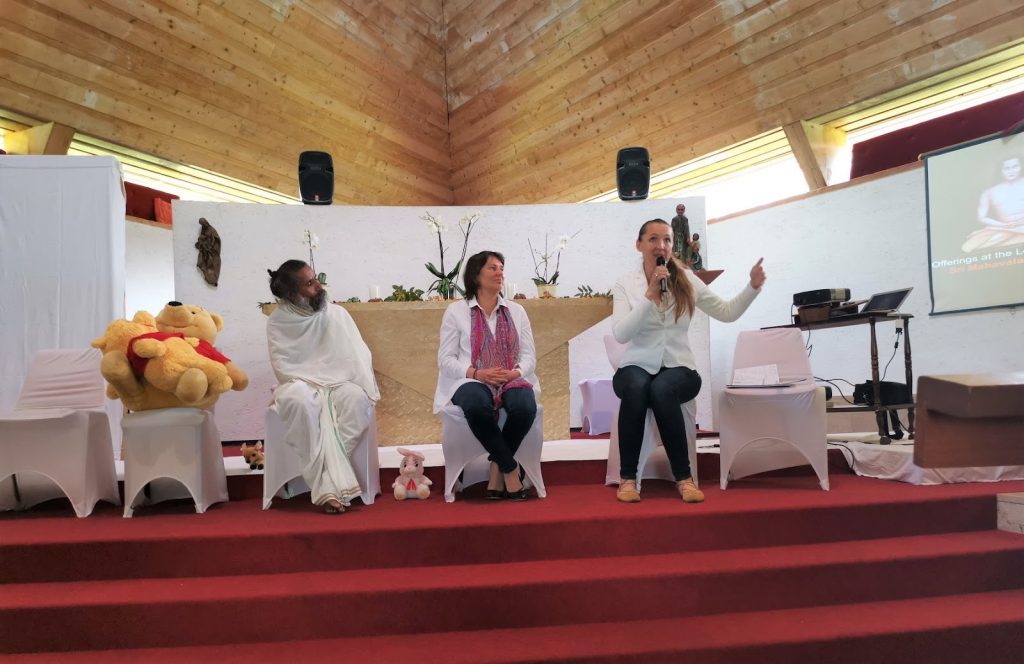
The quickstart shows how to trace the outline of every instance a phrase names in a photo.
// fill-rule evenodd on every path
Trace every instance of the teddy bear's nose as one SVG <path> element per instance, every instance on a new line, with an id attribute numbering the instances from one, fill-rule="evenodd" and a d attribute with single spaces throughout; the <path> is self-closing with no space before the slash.
<path id="1" fill-rule="evenodd" d="M 182 303 L 177 301 L 170 301 L 169 303 L 168 301 L 168 306 L 173 307 L 177 307 L 182 306 Z"/>

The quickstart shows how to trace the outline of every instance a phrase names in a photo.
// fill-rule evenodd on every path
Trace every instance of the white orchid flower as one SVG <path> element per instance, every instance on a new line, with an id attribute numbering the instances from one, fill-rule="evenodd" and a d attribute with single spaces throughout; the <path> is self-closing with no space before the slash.
<path id="1" fill-rule="evenodd" d="M 427 224 L 428 228 L 431 233 L 441 233 L 447 231 L 447 227 L 439 218 L 428 212 L 421 217 Z"/>
<path id="2" fill-rule="evenodd" d="M 558 250 L 561 251 L 565 249 L 568 243 L 571 238 L 567 235 L 561 235 L 559 239 Z"/>

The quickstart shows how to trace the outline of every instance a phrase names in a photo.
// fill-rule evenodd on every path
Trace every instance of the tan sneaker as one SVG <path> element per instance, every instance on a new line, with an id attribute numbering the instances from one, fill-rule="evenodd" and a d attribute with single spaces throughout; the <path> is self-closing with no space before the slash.
<path id="1" fill-rule="evenodd" d="M 616 497 L 620 502 L 631 503 L 638 502 L 641 500 L 639 491 L 635 480 L 631 480 L 621 479 L 616 492 Z"/>
<path id="2" fill-rule="evenodd" d="M 699 490 L 691 478 L 679 481 L 676 484 L 678 491 L 684 502 L 691 503 L 699 503 L 704 501 L 705 497 L 703 492 Z"/>

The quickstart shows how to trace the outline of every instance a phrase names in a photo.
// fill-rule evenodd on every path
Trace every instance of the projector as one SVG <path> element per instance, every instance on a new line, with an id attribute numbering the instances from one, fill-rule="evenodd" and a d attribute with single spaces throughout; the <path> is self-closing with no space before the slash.
<path id="1" fill-rule="evenodd" d="M 821 289 L 802 292 L 793 295 L 793 304 L 796 306 L 804 306 L 831 303 L 834 302 L 839 303 L 848 301 L 850 298 L 850 290 L 847 288 L 836 288 L 832 289 Z"/>

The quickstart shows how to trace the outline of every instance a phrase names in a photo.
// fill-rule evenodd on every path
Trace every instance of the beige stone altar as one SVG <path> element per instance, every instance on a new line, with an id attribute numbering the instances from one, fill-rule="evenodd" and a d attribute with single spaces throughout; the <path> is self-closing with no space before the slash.
<path id="1" fill-rule="evenodd" d="M 440 419 L 431 412 L 437 380 L 437 354 L 441 321 L 448 302 L 388 302 L 384 303 L 339 303 L 351 314 L 373 355 L 373 364 L 381 395 L 377 408 L 378 442 L 380 446 L 440 442 Z M 568 341 L 612 314 L 612 300 L 600 298 L 517 300 L 526 310 L 531 322 L 537 353 L 537 373 L 541 386 L 540 402 L 544 405 L 544 440 L 569 439 L 569 401 L 570 397 Z M 270 314 L 273 306 L 264 306 L 264 313 Z"/>

